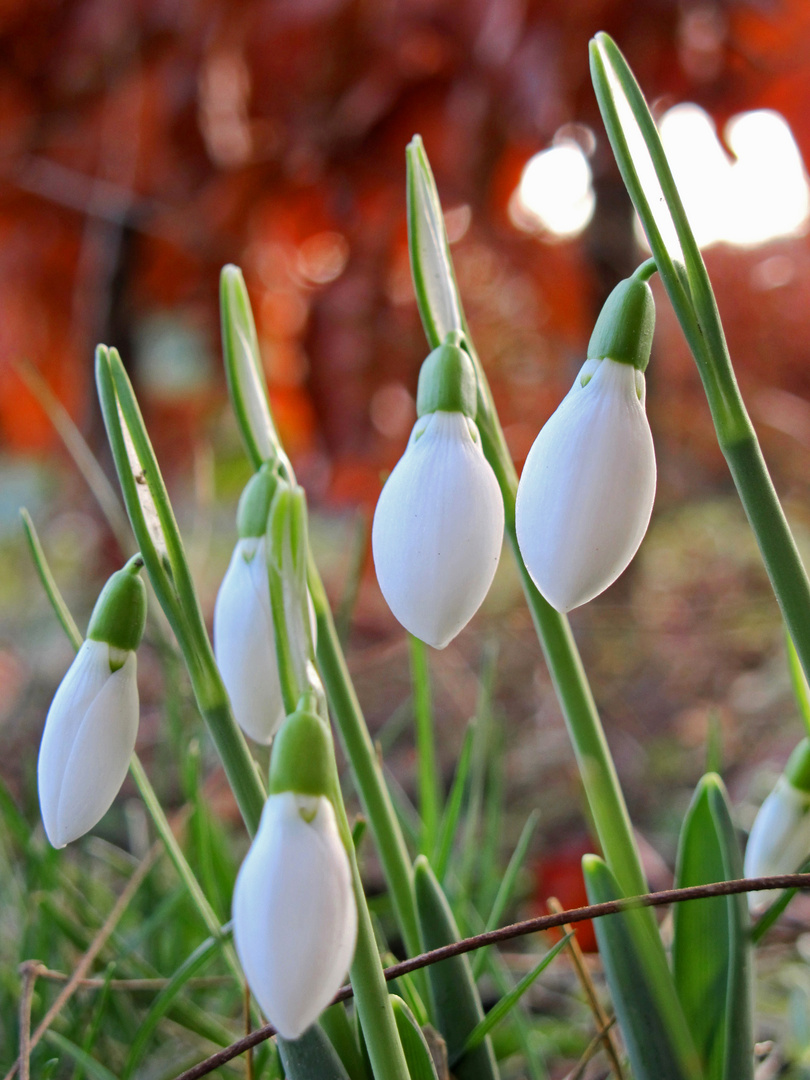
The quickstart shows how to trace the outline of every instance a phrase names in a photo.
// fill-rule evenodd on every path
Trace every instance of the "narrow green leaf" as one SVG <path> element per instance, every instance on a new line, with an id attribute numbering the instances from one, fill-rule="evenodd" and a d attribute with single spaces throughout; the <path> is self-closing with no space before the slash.
<path id="1" fill-rule="evenodd" d="M 31 517 L 24 507 L 20 511 L 23 527 L 35 567 L 47 597 L 55 614 L 65 633 L 76 651 L 81 647 L 83 637 L 64 600 L 49 565 Z"/>
<path id="2" fill-rule="evenodd" d="M 590 44 L 591 71 L 597 99 L 620 172 L 646 232 L 656 264 L 698 366 L 714 416 L 720 416 L 722 429 L 731 440 L 749 435 L 750 425 L 740 400 L 708 274 L 690 226 L 656 126 L 640 88 L 619 49 L 608 35 L 600 32 Z"/>
<path id="3" fill-rule="evenodd" d="M 808 735 L 810 737 L 810 688 L 803 670 L 793 641 L 789 634 L 786 634 L 788 661 L 792 687 L 798 709 Z"/>
<path id="4" fill-rule="evenodd" d="M 497 927 L 512 895 L 540 816 L 536 809 L 531 812 L 524 826 L 501 882 L 485 926 L 487 932 Z M 487 949 L 478 949 L 473 961 L 473 974 L 476 979 L 481 975 Z"/>
<path id="5" fill-rule="evenodd" d="M 167 1014 L 186 985 L 189 979 L 196 975 L 215 957 L 222 947 L 224 938 L 206 938 L 177 969 L 172 977 L 155 999 L 142 1022 L 130 1048 L 121 1076 L 121 1080 L 126 1080 L 133 1075 L 141 1061 L 157 1026 L 163 1017 Z M 224 1046 L 229 1044 L 231 1037 L 227 1030 L 221 1029 L 213 1040 L 216 1044 Z"/>
<path id="6" fill-rule="evenodd" d="M 124 555 L 129 553 L 132 545 L 129 524 L 116 493 L 105 472 L 68 412 L 33 365 L 25 361 L 17 361 L 14 366 L 30 391 L 43 409 L 83 478 L 94 496 Z"/>
<path id="7" fill-rule="evenodd" d="M 703 1072 L 679 1001 L 668 973 L 662 973 L 657 963 L 659 947 L 650 939 L 655 932 L 640 908 L 598 918 L 594 922 L 599 949 L 612 999 L 636 1080 L 703 1080 Z M 615 878 L 603 860 L 588 854 L 583 860 L 583 870 L 590 904 L 619 899 L 621 892 Z"/>
<path id="8" fill-rule="evenodd" d="M 452 331 L 463 331 L 465 327 L 463 311 L 455 278 L 441 207 L 432 173 L 420 136 L 415 135 L 407 149 L 407 208 L 411 266 L 418 306 L 427 338 L 434 349 Z"/>
<path id="9" fill-rule="evenodd" d="M 292 472 L 275 428 L 270 407 L 265 376 L 261 362 L 258 340 L 251 306 L 241 269 L 233 265 L 226 265 L 220 275 L 220 302 L 223 356 L 231 401 L 248 455 L 256 470 L 264 461 L 278 461 L 283 467 L 288 478 L 292 479 Z"/>
<path id="10" fill-rule="evenodd" d="M 765 934 L 778 920 L 798 891 L 796 888 L 783 890 L 779 896 L 758 919 L 751 930 L 751 939 L 753 944 L 757 945 Z M 803 873 L 810 873 L 810 858 L 796 872 Z"/>
<path id="11" fill-rule="evenodd" d="M 462 893 L 471 894 L 480 853 L 481 820 L 483 811 L 487 777 L 491 761 L 493 717 L 493 701 L 497 664 L 497 649 L 493 647 L 485 652 L 476 712 L 475 733 L 470 771 L 469 797 L 465 817 L 465 828 L 460 860 L 459 887 Z"/>
<path id="12" fill-rule="evenodd" d="M 66 1037 L 52 1030 L 48 1030 L 44 1036 L 49 1042 L 82 1066 L 90 1077 L 94 1080 L 117 1080 L 115 1074 Z"/>
<path id="13" fill-rule="evenodd" d="M 295 1040 L 289 1040 L 280 1036 L 276 1037 L 282 1063 L 288 1080 L 349 1080 L 349 1077 L 335 1049 L 323 1029 L 316 1023 L 306 1030 L 301 1037 Z"/>
<path id="14" fill-rule="evenodd" d="M 753 1080 L 753 1043 L 750 991 L 748 915 L 746 896 L 708 898 L 674 906 L 673 964 L 675 984 L 708 1080 Z M 680 839 L 675 886 L 681 888 L 743 877 L 742 861 L 724 787 L 718 775 L 709 772 L 699 783 L 684 822 Z"/>
<path id="15" fill-rule="evenodd" d="M 484 1017 L 468 1037 L 463 1052 L 467 1053 L 476 1048 L 493 1028 L 504 1019 L 540 975 L 551 963 L 561 951 L 573 934 L 569 932 L 549 950 L 533 969 L 526 974 L 511 991 L 503 995 L 498 1002 Z"/>
<path id="16" fill-rule="evenodd" d="M 337 1053 L 350 1080 L 372 1080 L 366 1071 L 366 1066 L 356 1037 L 356 1033 L 347 1013 L 345 1004 L 341 1002 L 326 1009 L 321 1015 L 319 1022 Z"/>
<path id="17" fill-rule="evenodd" d="M 448 1058 L 457 1062 L 453 1071 L 458 1080 L 498 1080 L 499 1075 L 489 1035 L 473 1052 L 463 1053 L 467 1038 L 485 1015 L 467 956 L 463 954 L 431 965 L 427 969 L 434 1022 L 447 1042 Z M 425 857 L 421 855 L 414 864 L 414 878 L 417 906 L 425 950 L 431 950 L 459 940 L 460 935 L 450 907 Z"/>
<path id="18" fill-rule="evenodd" d="M 446 803 L 437 842 L 434 860 L 435 872 L 438 879 L 444 883 L 458 825 L 471 764 L 475 732 L 475 722 L 471 721 L 467 728 L 459 757 L 453 784 Z"/>
<path id="19" fill-rule="evenodd" d="M 396 995 L 392 995 L 392 1004 L 399 1034 L 407 1062 L 411 1080 L 438 1080 L 436 1071 L 427 1041 L 422 1031 L 404 1000 Z"/>

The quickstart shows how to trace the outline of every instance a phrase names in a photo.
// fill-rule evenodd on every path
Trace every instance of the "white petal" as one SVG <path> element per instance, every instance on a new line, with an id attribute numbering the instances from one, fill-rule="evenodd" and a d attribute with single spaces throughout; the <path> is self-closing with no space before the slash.
<path id="1" fill-rule="evenodd" d="M 744 871 L 746 878 L 795 873 L 810 856 L 810 794 L 798 790 L 782 775 L 774 788 L 763 803 L 752 826 L 745 852 Z M 748 893 L 750 909 L 755 911 L 767 906 L 780 895 L 779 890 Z"/>
<path id="2" fill-rule="evenodd" d="M 135 744 L 139 714 L 135 652 L 129 652 L 123 667 L 110 673 L 110 649 L 106 643 L 88 640 L 84 643 L 55 696 L 47 717 L 38 760 L 38 785 L 43 822 L 49 839 L 54 847 L 62 847 L 89 831 L 109 809 L 124 780 Z"/>
<path id="3" fill-rule="evenodd" d="M 543 596 L 559 611 L 566 612 L 592 599 L 616 580 L 632 560 L 648 527 L 655 495 L 656 471 L 653 442 L 643 403 L 644 379 L 632 366 L 606 359 L 600 362 L 584 387 L 578 374 L 574 386 L 540 432 L 526 460 L 517 495 L 516 526 L 519 546 L 529 573 Z"/>
<path id="4" fill-rule="evenodd" d="M 218 594 L 214 614 L 214 648 L 217 661 L 232 704 L 234 715 L 241 728 L 256 742 L 268 744 L 284 718 L 284 707 L 281 693 L 270 603 L 264 537 L 256 539 L 240 539 L 235 546 L 232 558 Z"/>
<path id="5" fill-rule="evenodd" d="M 348 857 L 339 837 L 333 808 L 326 798 L 301 797 L 289 792 L 270 796 L 265 806 L 259 830 L 238 875 L 233 898 L 234 942 L 249 985 L 267 1018 L 285 1038 L 298 1038 L 317 1018 L 341 986 L 353 958 L 357 928 L 357 916 Z"/>
<path id="6" fill-rule="evenodd" d="M 502 497 L 495 475 L 483 454 L 475 426 L 460 413 L 437 412 L 418 421 L 406 451 L 388 479 L 376 507 L 372 532 L 372 549 L 379 586 L 394 615 L 407 630 L 436 648 L 444 648 L 472 618 L 487 594 L 496 570 L 502 545 L 504 521 Z"/>

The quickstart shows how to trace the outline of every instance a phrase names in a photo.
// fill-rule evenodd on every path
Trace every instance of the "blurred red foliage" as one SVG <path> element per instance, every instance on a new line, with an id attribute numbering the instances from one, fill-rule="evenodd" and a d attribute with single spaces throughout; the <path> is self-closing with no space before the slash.
<path id="1" fill-rule="evenodd" d="M 517 462 L 572 378 L 601 299 L 638 258 L 629 208 L 603 135 L 588 75 L 587 40 L 600 28 L 615 35 L 652 102 L 697 101 L 719 121 L 742 109 L 768 105 L 787 116 L 802 150 L 810 149 L 807 108 L 810 13 L 802 0 L 762 9 L 734 2 L 677 5 L 643 0 L 481 0 L 463 5 L 433 0 L 368 5 L 356 0 L 199 0 L 195 3 L 7 0 L 0 9 L 0 439 L 13 450 L 42 452 L 56 444 L 48 422 L 12 370 L 15 359 L 35 363 L 85 431 L 95 431 L 91 354 L 99 339 L 119 346 L 139 385 L 151 422 L 171 417 L 172 437 L 222 409 L 216 317 L 218 271 L 226 260 L 241 264 L 249 281 L 279 424 L 315 496 L 362 502 L 377 495 L 380 472 L 399 456 L 412 420 L 416 373 L 426 349 L 409 281 L 404 212 L 404 146 L 416 130 L 423 134 L 446 209 L 462 208 L 455 258 L 468 312 Z M 525 161 L 572 121 L 593 128 L 597 218 L 579 240 L 552 244 L 514 229 L 506 208 Z M 745 267 L 761 254 L 711 256 L 723 308 L 743 375 L 769 386 L 785 339 L 771 324 L 757 338 L 733 330 L 767 302 L 752 290 Z M 690 361 L 677 359 L 665 404 L 650 403 L 654 426 L 677 443 L 700 391 Z M 792 297 L 791 360 L 782 389 L 804 393 L 807 328 Z M 682 355 L 678 333 L 665 314 L 660 339 L 674 358 Z M 716 467 L 718 458 L 708 437 L 690 437 L 692 451 Z M 806 243 L 792 244 L 806 282 Z M 769 360 L 758 357 L 766 335 Z"/>

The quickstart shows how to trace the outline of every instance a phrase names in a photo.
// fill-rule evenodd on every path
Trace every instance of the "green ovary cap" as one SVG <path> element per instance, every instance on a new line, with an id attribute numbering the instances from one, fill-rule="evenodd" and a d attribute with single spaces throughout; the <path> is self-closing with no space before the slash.
<path id="1" fill-rule="evenodd" d="M 241 539 L 262 537 L 265 533 L 271 504 L 280 480 L 272 466 L 265 463 L 249 480 L 240 498 L 237 513 L 237 532 Z"/>
<path id="2" fill-rule="evenodd" d="M 269 783 L 269 795 L 290 791 L 300 795 L 328 796 L 330 788 L 332 746 L 330 735 L 323 720 L 315 714 L 307 711 L 296 711 L 287 717 L 276 735 L 272 750 Z"/>
<path id="3" fill-rule="evenodd" d="M 609 295 L 596 322 L 587 350 L 587 359 L 608 359 L 632 365 L 643 373 L 649 360 L 655 322 L 655 306 L 652 292 L 647 282 L 637 277 L 631 277 L 620 282 Z"/>
<path id="4" fill-rule="evenodd" d="M 810 739 L 804 738 L 796 747 L 792 753 L 785 768 L 785 775 L 787 779 L 794 788 L 805 793 L 810 793 Z"/>
<path id="5" fill-rule="evenodd" d="M 417 396 L 417 413 L 419 417 L 439 411 L 460 412 L 474 421 L 477 409 L 477 384 L 474 366 L 470 357 L 457 343 L 457 335 L 449 334 L 442 345 L 433 350 L 424 361 L 419 376 Z"/>
<path id="6" fill-rule="evenodd" d="M 141 555 L 135 555 L 125 566 L 110 577 L 99 596 L 90 619 L 87 636 L 93 640 L 107 643 L 114 648 L 122 650 L 136 650 L 141 640 L 145 626 L 147 606 L 146 588 L 140 576 L 143 561 Z"/>

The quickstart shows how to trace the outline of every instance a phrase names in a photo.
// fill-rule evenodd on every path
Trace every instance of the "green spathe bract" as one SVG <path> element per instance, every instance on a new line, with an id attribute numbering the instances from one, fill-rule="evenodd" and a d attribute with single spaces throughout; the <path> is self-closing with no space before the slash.
<path id="1" fill-rule="evenodd" d="M 140 643 L 145 626 L 147 603 L 145 584 L 139 574 L 144 564 L 140 555 L 135 555 L 125 566 L 110 577 L 99 596 L 90 619 L 87 636 L 91 640 L 105 642 L 114 649 L 126 652 L 135 650 Z"/>
<path id="2" fill-rule="evenodd" d="M 646 368 L 649 360 L 655 323 L 655 307 L 653 295 L 648 282 L 634 276 L 618 283 L 606 300 L 595 325 L 587 350 L 587 359 L 600 359 L 609 358 L 617 362 L 629 364 L 643 372 Z"/>
<path id="3" fill-rule="evenodd" d="M 236 523 L 239 538 L 257 538 L 265 535 L 271 505 L 279 483 L 278 474 L 270 464 L 265 463 L 250 479 L 244 489 L 239 501 Z"/>
<path id="4" fill-rule="evenodd" d="M 469 356 L 458 344 L 459 335 L 450 333 L 440 346 L 433 350 L 423 362 L 419 377 L 417 395 L 417 413 L 419 417 L 438 411 L 462 413 L 470 419 L 475 420 L 477 404 L 477 387 L 474 366 Z"/>
<path id="5" fill-rule="evenodd" d="M 288 791 L 308 795 L 327 795 L 330 790 L 331 765 L 330 761 L 332 752 L 330 735 L 323 720 L 313 712 L 301 710 L 293 713 L 284 721 L 276 736 L 273 747 L 270 770 L 269 789 L 270 795 Z"/>

